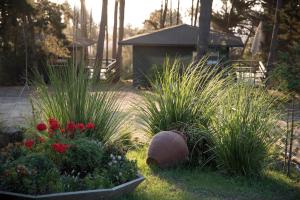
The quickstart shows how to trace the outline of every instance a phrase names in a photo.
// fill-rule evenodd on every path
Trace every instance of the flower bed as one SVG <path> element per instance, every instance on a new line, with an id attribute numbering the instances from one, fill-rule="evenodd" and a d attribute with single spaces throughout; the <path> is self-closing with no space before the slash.
<path id="1" fill-rule="evenodd" d="M 31 131 L 26 138 L 23 143 L 10 144 L 1 150 L 0 163 L 0 176 L 1 180 L 0 187 L 0 191 L 26 194 L 27 195 L 46 195 L 56 193 L 62 193 L 87 190 L 97 190 L 101 188 L 111 188 L 109 192 L 113 192 L 115 187 L 137 179 L 137 169 L 136 162 L 128 160 L 123 154 L 125 153 L 112 146 L 103 145 L 98 139 L 88 137 L 89 133 L 95 131 L 95 125 L 91 122 L 85 124 L 79 123 L 69 122 L 63 126 L 57 119 L 49 119 L 47 124 L 42 122 L 36 125 L 36 131 Z"/>

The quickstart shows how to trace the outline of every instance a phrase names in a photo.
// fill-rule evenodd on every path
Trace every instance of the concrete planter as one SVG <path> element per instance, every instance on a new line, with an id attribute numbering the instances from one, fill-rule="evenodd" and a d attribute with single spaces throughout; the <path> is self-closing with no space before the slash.
<path id="1" fill-rule="evenodd" d="M 143 176 L 139 175 L 136 179 L 112 188 L 110 189 L 98 189 L 94 190 L 78 191 L 74 192 L 56 193 L 49 194 L 43 195 L 30 195 L 10 192 L 0 191 L 0 199 L 7 200 L 33 200 L 31 199 L 38 200 L 109 200 L 113 198 L 118 197 L 131 192 L 144 180 Z"/>

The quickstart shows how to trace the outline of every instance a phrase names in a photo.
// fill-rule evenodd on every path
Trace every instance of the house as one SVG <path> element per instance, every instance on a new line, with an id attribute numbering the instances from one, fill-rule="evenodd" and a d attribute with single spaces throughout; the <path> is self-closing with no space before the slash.
<path id="1" fill-rule="evenodd" d="M 133 48 L 132 62 L 133 66 L 133 85 L 136 86 L 145 84 L 147 77 L 155 65 L 157 66 L 161 65 L 166 57 L 173 58 L 180 57 L 184 63 L 190 63 L 196 54 L 198 31 L 198 27 L 197 27 L 184 24 L 170 27 L 153 32 L 132 37 L 119 42 L 119 45 L 131 45 Z M 225 60 L 229 58 L 230 47 L 243 47 L 243 43 L 240 37 L 235 36 L 231 34 L 217 32 L 215 31 L 211 31 L 209 41 L 209 63 L 214 63 L 221 59 Z"/>

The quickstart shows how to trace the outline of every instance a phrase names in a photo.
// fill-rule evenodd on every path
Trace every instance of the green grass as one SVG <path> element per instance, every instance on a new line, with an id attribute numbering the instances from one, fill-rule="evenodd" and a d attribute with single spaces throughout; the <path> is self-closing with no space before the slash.
<path id="1" fill-rule="evenodd" d="M 259 179 L 248 179 L 244 177 L 229 177 L 213 171 L 196 168 L 192 169 L 180 167 L 173 169 L 167 169 L 163 170 L 159 169 L 150 169 L 146 164 L 146 150 L 140 150 L 136 151 L 128 152 L 128 158 L 137 159 L 139 170 L 145 176 L 146 180 L 138 187 L 134 193 L 119 199 L 122 200 L 191 200 L 197 199 L 206 200 L 228 200 L 232 199 L 239 200 L 295 200 L 300 199 L 300 183 L 296 183 L 279 172 L 271 171 L 264 173 L 263 177 Z"/>

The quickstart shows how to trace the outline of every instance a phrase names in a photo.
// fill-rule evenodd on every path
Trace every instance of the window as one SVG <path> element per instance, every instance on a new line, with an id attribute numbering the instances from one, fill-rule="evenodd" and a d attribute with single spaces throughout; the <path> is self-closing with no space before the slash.
<path id="1" fill-rule="evenodd" d="M 219 51 L 212 51 L 210 50 L 207 55 L 208 55 L 207 64 L 209 65 L 213 65 L 218 63 L 220 59 L 220 56 Z M 195 51 L 193 51 L 193 61 L 194 61 L 197 55 L 197 52 Z"/>

